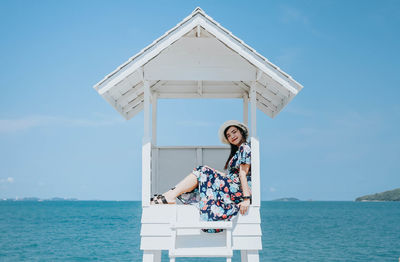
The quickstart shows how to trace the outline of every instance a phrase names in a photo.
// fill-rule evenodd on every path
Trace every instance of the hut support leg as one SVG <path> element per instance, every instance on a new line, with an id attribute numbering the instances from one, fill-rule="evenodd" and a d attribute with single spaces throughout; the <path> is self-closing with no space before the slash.
<path id="1" fill-rule="evenodd" d="M 247 262 L 247 250 L 241 250 L 241 262 Z"/>
<path id="2" fill-rule="evenodd" d="M 161 250 L 144 250 L 143 253 L 143 262 L 161 262 Z"/>
<path id="3" fill-rule="evenodd" d="M 257 250 L 241 250 L 241 262 L 259 262 L 259 255 Z"/>

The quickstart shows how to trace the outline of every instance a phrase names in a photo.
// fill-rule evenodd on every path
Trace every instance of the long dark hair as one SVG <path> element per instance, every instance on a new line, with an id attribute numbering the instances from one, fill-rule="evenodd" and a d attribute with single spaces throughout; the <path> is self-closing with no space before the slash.
<path id="1" fill-rule="evenodd" d="M 230 159 L 234 156 L 238 149 L 238 146 L 234 145 L 230 143 L 231 151 L 229 156 L 226 162 L 224 169 L 226 170 L 228 166 Z M 238 144 L 241 144 L 246 141 L 247 137 L 247 133 L 241 128 L 238 126 L 234 125 L 240 132 L 242 136 L 242 141 Z M 224 135 L 227 140 L 226 131 L 232 126 L 228 126 L 224 131 Z"/>

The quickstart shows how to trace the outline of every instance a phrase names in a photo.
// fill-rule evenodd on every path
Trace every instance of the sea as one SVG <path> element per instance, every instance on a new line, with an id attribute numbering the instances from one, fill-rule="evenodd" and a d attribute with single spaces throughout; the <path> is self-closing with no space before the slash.
<path id="1" fill-rule="evenodd" d="M 0 261 L 141 261 L 140 238 L 141 202 L 131 201 L 122 202 L 116 201 L 47 201 L 39 202 L 17 201 L 0 201 Z M 260 261 L 389 261 L 396 262 L 400 261 L 400 202 L 362 202 L 340 201 L 307 201 L 285 202 L 263 201 L 261 209 L 262 231 L 262 244 L 263 248 L 260 252 Z M 222 258 L 178 258 L 177 261 L 227 261 Z M 240 261 L 240 252 L 235 251 L 232 261 Z M 162 261 L 169 261 L 167 251 L 162 251 Z"/>

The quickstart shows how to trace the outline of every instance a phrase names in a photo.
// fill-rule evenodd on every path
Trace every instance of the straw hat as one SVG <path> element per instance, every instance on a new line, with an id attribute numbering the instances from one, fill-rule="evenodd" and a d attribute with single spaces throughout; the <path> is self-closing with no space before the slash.
<path id="1" fill-rule="evenodd" d="M 245 139 L 247 138 L 248 134 L 248 127 L 244 124 L 236 120 L 229 120 L 222 124 L 219 130 L 219 136 L 222 143 L 226 144 L 230 144 L 228 140 L 226 139 L 225 135 L 225 131 L 228 127 L 233 126 L 239 127 L 240 128 L 244 131 L 245 135 Z"/>

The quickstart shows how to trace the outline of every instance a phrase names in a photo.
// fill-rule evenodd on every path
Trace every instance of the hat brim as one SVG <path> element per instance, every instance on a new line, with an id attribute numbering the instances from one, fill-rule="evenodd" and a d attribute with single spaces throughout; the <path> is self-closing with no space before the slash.
<path id="1" fill-rule="evenodd" d="M 219 129 L 219 137 L 222 143 L 226 144 L 230 144 L 228 140 L 226 138 L 224 133 L 227 127 L 228 128 L 230 126 L 235 126 L 240 128 L 244 130 L 247 136 L 248 132 L 248 127 L 244 124 L 236 120 L 229 120 L 225 122 L 224 122 Z"/>

